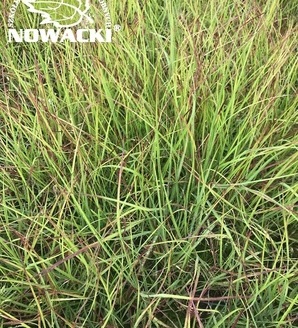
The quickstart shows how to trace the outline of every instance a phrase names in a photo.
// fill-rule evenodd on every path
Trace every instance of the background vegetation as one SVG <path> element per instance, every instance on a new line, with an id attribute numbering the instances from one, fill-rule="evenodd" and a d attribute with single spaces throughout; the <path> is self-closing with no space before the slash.
<path id="1" fill-rule="evenodd" d="M 297 33 L 297 1 L 239 1 L 224 0 L 142 1 L 108 1 L 113 23 L 121 25 L 122 31 L 113 34 L 113 44 L 6 43 L 6 27 L 1 29 L 0 164 L 0 327 L 99 327 L 103 328 L 158 327 L 180 328 L 293 327 L 298 325 L 298 232 L 298 194 Z M 37 18 L 31 14 L 16 17 L 20 27 Z M 1 3 L 2 18 L 6 20 L 11 2 Z"/>

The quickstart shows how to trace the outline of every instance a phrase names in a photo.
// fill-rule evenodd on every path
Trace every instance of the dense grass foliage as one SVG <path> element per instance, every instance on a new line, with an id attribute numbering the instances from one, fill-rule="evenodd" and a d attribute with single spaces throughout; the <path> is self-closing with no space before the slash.
<path id="1" fill-rule="evenodd" d="M 21 327 L 182 328 L 293 327 L 298 325 L 298 174 L 297 25 L 297 4 L 293 1 L 244 1 L 218 0 L 144 1 L 108 1 L 114 24 L 120 24 L 123 30 L 113 34 L 113 44 L 91 44 L 7 43 L 3 29 L 1 33 L 0 158 L 0 327 Z M 6 0 L 1 6 L 3 18 L 7 17 L 10 3 Z M 19 18 L 19 25 L 33 18 L 29 14 Z"/>

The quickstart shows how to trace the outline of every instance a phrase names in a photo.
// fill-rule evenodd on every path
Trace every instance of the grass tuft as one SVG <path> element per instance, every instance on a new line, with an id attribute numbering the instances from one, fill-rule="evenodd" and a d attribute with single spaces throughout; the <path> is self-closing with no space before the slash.
<path id="1" fill-rule="evenodd" d="M 8 43 L 1 33 L 0 159 L 0 327 L 50 327 L 153 328 L 296 327 L 298 320 L 298 261 L 298 190 L 297 39 L 297 6 L 294 1 L 226 1 L 131 1 L 108 3 L 113 22 L 121 24 L 122 31 L 114 35 L 112 44 Z M 34 15 L 28 14 L 18 18 L 20 26 L 32 21 Z M 3 18 L 7 18 L 9 7 L 5 1 L 1 6 Z"/>

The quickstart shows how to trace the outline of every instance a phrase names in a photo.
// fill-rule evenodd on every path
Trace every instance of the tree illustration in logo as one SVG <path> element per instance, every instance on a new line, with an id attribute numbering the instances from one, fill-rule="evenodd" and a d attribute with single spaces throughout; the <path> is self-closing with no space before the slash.
<path id="1" fill-rule="evenodd" d="M 28 7 L 28 11 L 35 13 L 41 14 L 43 21 L 39 24 L 52 24 L 56 27 L 60 28 L 67 27 L 71 27 L 79 24 L 83 21 L 87 21 L 89 23 L 93 23 L 93 19 L 86 14 L 90 8 L 90 1 L 88 0 L 26 0 L 21 1 Z"/>

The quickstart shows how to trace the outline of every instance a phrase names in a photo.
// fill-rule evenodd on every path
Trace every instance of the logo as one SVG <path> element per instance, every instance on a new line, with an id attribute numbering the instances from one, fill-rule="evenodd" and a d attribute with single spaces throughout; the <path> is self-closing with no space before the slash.
<path id="1" fill-rule="evenodd" d="M 112 42 L 112 27 L 110 13 L 107 4 L 105 0 L 92 0 L 98 3 L 100 10 L 96 12 L 96 6 L 91 6 L 90 0 L 15 0 L 10 9 L 8 20 L 8 42 L 64 42 L 64 41 L 85 43 L 88 42 L 96 42 L 103 43 Z M 40 28 L 25 28 L 15 29 L 15 18 L 16 14 L 19 10 L 26 11 L 28 16 L 36 16 L 32 21 L 39 21 Z M 119 31 L 121 26 L 115 25 L 113 30 Z M 100 22 L 102 26 L 96 28 Z"/>

